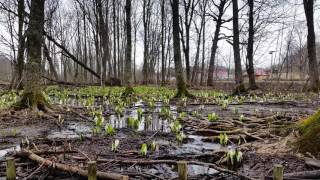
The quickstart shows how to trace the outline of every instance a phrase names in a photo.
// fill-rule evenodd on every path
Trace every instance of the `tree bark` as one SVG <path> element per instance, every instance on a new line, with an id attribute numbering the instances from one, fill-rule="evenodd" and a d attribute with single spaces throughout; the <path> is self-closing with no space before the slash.
<path id="1" fill-rule="evenodd" d="M 44 24 L 44 8 L 45 0 L 32 0 L 31 3 L 30 16 L 29 27 L 27 35 L 27 44 L 28 60 L 26 64 L 26 72 L 24 92 L 21 99 L 18 103 L 14 105 L 16 109 L 30 108 L 33 110 L 46 110 L 47 103 L 42 93 L 41 81 L 40 72 L 42 72 L 41 69 L 42 52 L 41 49 L 43 40 Z"/>
<path id="2" fill-rule="evenodd" d="M 312 91 L 319 92 L 320 84 L 319 77 L 318 64 L 316 54 L 316 49 L 314 25 L 314 0 L 303 0 L 305 13 L 306 18 L 307 22 L 308 31 L 307 42 L 308 55 L 309 63 L 309 70 L 310 86 L 310 90 Z"/>
<path id="3" fill-rule="evenodd" d="M 240 51 L 239 42 L 239 29 L 238 6 L 238 0 L 232 0 L 233 4 L 233 46 L 234 54 L 235 72 L 235 77 L 236 87 L 235 92 L 238 93 L 245 91 L 245 88 L 243 82 L 242 70 L 241 63 Z"/>
<path id="4" fill-rule="evenodd" d="M 117 40 L 116 27 L 116 0 L 113 0 L 113 6 L 112 4 L 113 8 L 113 64 L 114 62 L 113 67 L 113 76 L 116 77 L 117 77 L 117 65 L 116 67 L 117 61 L 117 43 L 116 38 Z"/>
<path id="5" fill-rule="evenodd" d="M 217 18 L 216 19 L 216 25 L 214 37 L 212 41 L 211 53 L 209 67 L 207 81 L 207 85 L 209 86 L 213 86 L 213 77 L 215 61 L 216 52 L 218 47 L 218 44 L 220 32 L 221 27 L 223 23 L 222 22 L 222 17 L 224 13 L 225 9 L 224 10 L 227 0 L 220 0 L 220 4 L 218 7 L 218 9 L 219 13 Z"/>
<path id="6" fill-rule="evenodd" d="M 195 9 L 195 0 L 183 0 L 184 10 L 184 23 L 185 31 L 186 37 L 185 35 L 185 40 L 182 39 L 184 38 L 182 35 L 181 39 L 183 44 L 183 49 L 185 57 L 186 69 L 186 79 L 189 84 L 191 75 L 190 60 L 190 33 L 191 25 Z M 182 30 L 181 33 L 183 34 Z"/>
<path id="7" fill-rule="evenodd" d="M 206 33 L 205 35 L 206 29 L 205 31 L 206 27 L 206 22 L 205 18 L 206 10 L 207 0 L 203 0 L 202 4 L 203 4 L 202 14 L 203 18 L 203 32 L 202 36 L 203 34 L 202 42 L 203 40 L 202 45 L 202 56 L 201 71 L 200 84 L 202 87 L 205 83 L 204 84 L 205 66 L 205 47 L 206 37 L 205 39 Z"/>
<path id="8" fill-rule="evenodd" d="M 44 44 L 44 48 L 43 46 L 44 54 L 46 57 L 49 64 L 50 70 L 53 74 L 55 78 L 56 81 L 59 81 L 59 77 L 57 72 L 54 66 L 54 64 L 49 52 L 49 50 L 45 43 Z"/>
<path id="9" fill-rule="evenodd" d="M 247 63 L 248 63 L 246 67 L 247 67 L 247 72 L 249 79 L 249 89 L 254 90 L 258 88 L 255 81 L 255 74 L 253 60 L 253 55 L 254 37 L 254 11 L 253 13 L 254 7 L 254 0 L 248 0 L 249 10 L 249 33 L 247 49 Z"/>
<path id="10" fill-rule="evenodd" d="M 101 0 L 97 0 L 98 21 L 99 25 L 99 30 L 100 36 L 103 52 L 102 59 L 101 64 L 102 62 L 102 70 L 101 79 L 102 85 L 105 85 L 106 81 L 106 72 L 107 72 L 106 68 L 107 62 L 110 56 L 109 53 L 109 41 L 108 28 L 107 23 L 105 23 L 103 16 L 102 8 L 102 4 Z M 107 11 L 106 13 L 108 13 Z"/>
<path id="11" fill-rule="evenodd" d="M 143 83 L 148 83 L 149 81 L 149 59 L 150 61 L 149 52 L 149 36 L 150 18 L 150 12 L 151 0 L 143 0 L 143 17 L 144 35 L 144 49 L 143 66 L 143 70 L 142 68 L 143 76 Z"/>
<path id="12" fill-rule="evenodd" d="M 83 39 L 84 43 L 84 52 L 83 62 L 87 67 L 88 65 L 87 61 L 88 63 L 87 50 L 87 32 L 86 17 L 85 6 L 84 8 L 85 4 L 85 0 L 83 0 L 83 7 L 82 11 L 83 15 L 83 29 L 84 35 Z M 87 71 L 84 70 L 83 74 L 84 78 L 84 80 L 87 84 L 88 77 L 88 75 Z"/>
<path id="13" fill-rule="evenodd" d="M 133 73 L 134 83 L 137 83 L 136 72 L 136 58 L 137 42 L 137 35 L 138 27 L 139 23 L 136 21 L 137 17 L 136 16 L 136 12 L 134 15 L 134 51 L 133 55 L 134 53 L 133 66 Z"/>
<path id="14" fill-rule="evenodd" d="M 131 60 L 132 48 L 131 31 L 131 0 L 126 0 L 126 7 L 125 5 L 126 13 L 126 36 L 127 41 L 126 48 L 126 53 L 125 70 L 124 78 L 125 84 L 126 86 L 130 86 L 132 74 L 131 71 Z"/>
<path id="15" fill-rule="evenodd" d="M 24 66 L 24 61 L 25 43 L 25 38 L 23 33 L 24 25 L 25 9 L 24 0 L 18 0 L 18 40 L 19 44 L 18 49 L 18 54 L 16 68 L 16 79 L 14 83 L 14 88 L 16 88 L 20 89 L 22 86 L 22 82 Z"/>
<path id="16" fill-rule="evenodd" d="M 164 85 L 166 80 L 165 76 L 166 74 L 165 67 L 166 69 L 165 58 L 165 0 L 162 0 L 161 7 L 161 49 L 162 47 L 161 52 L 161 61 L 162 59 L 161 68 L 161 75 L 162 79 L 161 80 L 161 84 Z"/>
<path id="17" fill-rule="evenodd" d="M 171 6 L 172 4 L 172 8 L 173 34 L 174 56 L 175 70 L 176 82 L 177 88 L 177 92 L 176 97 L 180 97 L 189 96 L 189 94 L 187 90 L 185 81 L 183 75 L 183 70 L 181 58 L 180 42 L 179 31 L 180 33 L 179 20 L 179 0 L 173 0 Z"/>
<path id="18" fill-rule="evenodd" d="M 195 25 L 196 30 L 198 38 L 197 36 L 197 46 L 196 46 L 197 48 L 196 53 L 195 60 L 192 73 L 191 82 L 193 84 L 195 84 L 198 78 L 199 65 L 199 61 L 200 51 L 201 40 L 203 25 L 203 19 L 201 22 L 200 29 Z"/>

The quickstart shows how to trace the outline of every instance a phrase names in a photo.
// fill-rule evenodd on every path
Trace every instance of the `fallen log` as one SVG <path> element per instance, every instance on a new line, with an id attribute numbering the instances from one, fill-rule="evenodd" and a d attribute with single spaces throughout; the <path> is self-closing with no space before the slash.
<path id="1" fill-rule="evenodd" d="M 37 155 L 52 155 L 67 154 L 78 153 L 78 151 L 72 150 L 62 151 L 64 150 L 60 150 L 56 151 L 33 151 L 31 152 Z M 14 155 L 14 156 L 19 157 L 24 157 L 29 155 L 29 152 L 23 151 L 19 152 L 16 152 Z"/>
<path id="2" fill-rule="evenodd" d="M 136 159 L 107 159 L 99 158 L 95 161 L 100 162 L 106 163 L 113 162 L 117 162 L 119 164 L 132 164 L 143 165 L 160 164 L 166 164 L 175 165 L 177 161 L 173 160 L 154 160 Z M 86 160 L 84 157 L 74 156 L 70 157 L 75 160 L 77 160 L 81 161 Z"/>
<path id="3" fill-rule="evenodd" d="M 41 157 L 35 154 L 31 151 L 27 150 L 23 150 L 23 152 L 27 153 L 28 156 L 27 157 L 32 160 L 44 165 L 45 166 L 59 170 L 76 174 L 86 177 L 88 176 L 88 171 L 75 166 L 66 165 L 61 163 L 56 163 L 54 162 Z M 103 179 L 121 180 L 125 180 L 130 179 L 128 178 L 130 177 L 119 174 L 113 173 L 109 173 L 101 172 L 97 171 L 97 177 Z"/>
<path id="4" fill-rule="evenodd" d="M 224 133 L 228 135 L 241 134 L 243 134 L 252 138 L 259 140 L 263 140 L 263 138 L 261 138 L 252 134 L 249 133 L 243 129 L 239 129 L 228 131 L 223 131 L 208 129 L 198 129 L 200 130 L 196 130 L 196 134 L 201 135 L 213 136 L 217 135 L 217 136 L 221 134 L 225 134 Z"/>
<path id="5" fill-rule="evenodd" d="M 308 157 L 304 158 L 306 164 L 313 167 L 320 168 L 320 160 L 313 159 L 311 158 L 306 158 Z"/>
<path id="6" fill-rule="evenodd" d="M 237 134 L 242 132 L 243 130 L 244 129 L 239 129 L 228 131 L 222 131 L 210 129 L 198 129 L 197 131 L 196 129 L 196 134 L 201 135 L 210 135 L 210 136 L 223 134 L 225 133 L 229 135 L 232 134 Z"/>
<path id="7" fill-rule="evenodd" d="M 319 178 L 320 176 L 320 170 L 316 170 L 312 171 L 309 171 L 297 172 L 284 174 L 284 177 L 293 178 L 306 178 L 304 179 L 311 178 Z"/>

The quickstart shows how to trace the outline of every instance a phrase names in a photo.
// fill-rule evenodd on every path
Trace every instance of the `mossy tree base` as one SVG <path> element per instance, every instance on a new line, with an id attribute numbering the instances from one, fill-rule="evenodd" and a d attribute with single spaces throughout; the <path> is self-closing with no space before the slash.
<path id="1" fill-rule="evenodd" d="M 256 85 L 251 85 L 250 87 L 249 85 L 249 90 L 258 90 L 260 88 Z"/>
<path id="2" fill-rule="evenodd" d="M 244 84 L 240 84 L 238 85 L 237 85 L 233 92 L 233 95 L 240 95 L 248 93 L 247 92 L 247 91 Z"/>
<path id="3" fill-rule="evenodd" d="M 30 109 L 34 111 L 42 110 L 43 111 L 47 111 L 47 109 L 49 106 L 49 104 L 42 93 L 30 93 L 24 92 L 21 97 L 21 98 L 18 102 L 13 105 L 14 110 Z"/>
<path id="4" fill-rule="evenodd" d="M 304 120 L 299 122 L 298 127 L 300 134 L 300 136 L 296 144 L 299 151 L 304 153 L 309 152 L 316 156 L 320 157 L 320 110 L 317 111 L 317 112 L 308 118 Z"/>

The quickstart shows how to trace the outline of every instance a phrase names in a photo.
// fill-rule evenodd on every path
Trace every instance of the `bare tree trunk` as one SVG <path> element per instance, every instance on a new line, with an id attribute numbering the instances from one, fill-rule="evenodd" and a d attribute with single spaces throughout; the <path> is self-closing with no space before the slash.
<path id="1" fill-rule="evenodd" d="M 59 77 L 57 72 L 54 66 L 53 61 L 50 55 L 48 48 L 44 42 L 43 44 L 43 50 L 49 64 L 50 70 L 53 74 L 56 80 L 59 81 Z"/>
<path id="2" fill-rule="evenodd" d="M 218 16 L 216 18 L 216 25 L 214 37 L 212 41 L 211 53 L 209 65 L 207 81 L 207 85 L 209 86 L 213 86 L 213 78 L 214 68 L 215 62 L 216 52 L 218 48 L 218 44 L 220 32 L 221 27 L 223 23 L 222 21 L 222 17 L 224 14 L 225 10 L 225 6 L 227 2 L 227 0 L 220 0 L 220 5 L 215 5 L 219 12 Z"/>
<path id="3" fill-rule="evenodd" d="M 101 77 L 101 66 L 100 49 L 99 32 L 99 23 L 96 22 L 95 25 L 95 32 L 93 27 L 92 29 L 93 34 L 94 38 L 95 52 L 95 61 L 96 69 L 97 75 L 98 73 Z M 95 8 L 94 11 L 94 15 L 96 19 L 98 19 L 98 15 Z M 97 6 L 94 4 L 97 3 L 93 1 L 93 6 Z"/>
<path id="4" fill-rule="evenodd" d="M 116 39 L 117 41 L 117 36 L 116 31 L 117 33 L 116 29 L 117 31 L 116 24 L 116 0 L 113 0 L 113 45 L 114 43 L 113 50 L 113 76 L 116 77 L 117 77 L 117 43 Z"/>
<path id="5" fill-rule="evenodd" d="M 239 43 L 239 29 L 238 6 L 238 0 L 232 0 L 233 4 L 233 46 L 234 54 L 235 72 L 235 76 L 236 88 L 235 92 L 238 93 L 245 91 L 245 87 L 243 83 L 242 69 L 241 64 L 240 50 Z"/>
<path id="6" fill-rule="evenodd" d="M 24 65 L 24 61 L 25 43 L 25 38 L 23 33 L 24 25 L 24 20 L 25 14 L 24 10 L 25 10 L 24 0 L 18 0 L 18 24 L 18 44 L 19 42 L 18 50 L 18 54 L 16 67 L 16 78 L 14 82 L 14 88 L 16 88 L 20 89 L 22 86 L 22 82 Z"/>
<path id="7" fill-rule="evenodd" d="M 189 94 L 187 90 L 185 81 L 183 75 L 183 70 L 181 58 L 180 43 L 180 39 L 179 34 L 180 30 L 179 23 L 179 0 L 173 0 L 172 5 L 172 10 L 173 30 L 173 35 L 174 53 L 175 73 L 176 78 L 177 92 L 176 97 L 180 97 L 189 96 Z"/>
<path id="8" fill-rule="evenodd" d="M 202 5 L 203 3 L 203 11 L 202 9 L 203 16 L 202 14 L 203 18 L 203 35 L 202 42 L 203 40 L 202 45 L 202 56 L 201 71 L 200 84 L 202 87 L 205 83 L 204 82 L 205 76 L 204 78 L 205 73 L 204 75 L 205 67 L 205 44 L 206 40 L 205 36 L 206 23 L 205 17 L 206 9 L 207 0 L 203 0 Z"/>
<path id="9" fill-rule="evenodd" d="M 144 49 L 143 66 L 143 70 L 142 68 L 143 76 L 143 83 L 148 83 L 149 81 L 149 58 L 150 60 L 149 53 L 149 32 L 150 22 L 151 0 L 143 0 L 143 17 L 144 35 Z"/>
<path id="10" fill-rule="evenodd" d="M 80 59 L 82 53 L 80 52 L 82 52 L 81 47 L 81 39 L 80 28 L 80 24 L 79 15 L 77 11 L 77 45 L 76 47 L 77 59 Z M 75 64 L 75 68 L 74 81 L 77 81 L 79 74 L 79 70 L 80 72 L 78 64 Z M 96 48 L 99 49 L 97 48 L 98 46 L 98 44 L 97 46 Z M 100 76 L 100 71 L 99 74 Z"/>
<path id="11" fill-rule="evenodd" d="M 194 0 L 183 0 L 184 12 L 184 19 L 185 35 L 185 41 L 183 35 L 181 38 L 183 46 L 184 56 L 185 54 L 186 72 L 186 77 L 187 83 L 189 83 L 191 79 L 190 77 L 191 77 L 190 58 L 190 33 L 191 25 L 195 9 L 196 3 L 196 1 Z M 182 36 L 183 33 L 184 32 L 180 31 Z"/>
<path id="12" fill-rule="evenodd" d="M 199 65 L 199 61 L 200 51 L 201 40 L 203 25 L 203 19 L 201 22 L 200 29 L 196 26 L 196 22 L 195 25 L 196 31 L 198 36 L 197 39 L 197 46 L 196 46 L 197 48 L 196 53 L 195 60 L 192 73 L 191 80 L 192 85 L 193 83 L 194 85 L 198 78 Z"/>
<path id="13" fill-rule="evenodd" d="M 132 48 L 131 31 L 131 0 L 126 0 L 126 7 L 125 5 L 126 13 L 126 30 L 127 38 L 126 36 L 127 41 L 126 48 L 126 54 L 125 67 L 124 82 L 127 87 L 130 86 L 132 74 L 131 71 L 131 60 Z"/>
<path id="14" fill-rule="evenodd" d="M 121 79 L 121 65 L 122 61 L 121 63 L 120 50 L 121 46 L 120 45 L 120 21 L 119 23 L 120 15 L 120 9 L 119 0 L 118 2 L 118 12 L 116 17 L 117 27 L 116 26 L 117 32 L 116 30 L 117 36 L 117 60 L 118 58 L 117 66 L 118 64 L 117 69 L 117 78 Z"/>
<path id="15" fill-rule="evenodd" d="M 161 7 L 161 48 L 162 46 L 161 53 L 161 58 L 162 62 L 161 65 L 162 63 L 161 70 L 161 78 L 162 76 L 161 84 L 164 85 L 166 80 L 165 76 L 166 74 L 165 67 L 166 69 L 165 60 L 165 0 L 162 0 Z"/>
<path id="16" fill-rule="evenodd" d="M 136 17 L 134 17 L 134 54 L 133 67 L 133 71 L 134 83 L 137 83 L 136 74 L 136 57 L 137 41 L 137 31 L 138 25 L 136 21 Z M 136 16 L 136 15 L 137 14 L 133 15 Z"/>
<path id="17" fill-rule="evenodd" d="M 103 52 L 102 59 L 102 74 L 101 79 L 102 85 L 105 85 L 106 81 L 106 67 L 107 61 L 108 61 L 110 56 L 109 53 L 109 39 L 108 28 L 107 23 L 105 23 L 102 12 L 102 4 L 101 0 L 97 0 L 97 7 L 98 15 L 99 29 L 100 37 L 102 45 Z M 107 11 L 106 13 L 108 13 Z M 107 2 L 108 4 L 108 1 Z"/>
<path id="18" fill-rule="evenodd" d="M 44 24 L 44 8 L 45 0 L 32 0 L 31 3 L 30 16 L 29 27 L 27 35 L 27 44 L 28 60 L 26 64 L 26 72 L 24 93 L 21 100 L 14 106 L 19 109 L 24 108 L 30 108 L 33 110 L 45 110 L 47 104 L 45 99 L 42 93 L 40 73 L 38 72 L 42 72 L 41 69 L 42 52 L 41 49 L 43 40 Z"/>
<path id="19" fill-rule="evenodd" d="M 247 72 L 249 79 L 249 89 L 254 90 L 258 88 L 255 81 L 255 75 L 253 61 L 253 55 L 254 37 L 254 11 L 253 13 L 254 7 L 254 0 L 248 0 L 249 8 L 249 34 L 247 50 L 247 61 L 248 63 L 246 67 L 247 67 Z"/>
<path id="20" fill-rule="evenodd" d="M 83 38 L 84 44 L 84 56 L 83 59 L 84 57 L 83 61 L 84 59 L 83 63 L 87 66 L 88 65 L 87 60 L 88 62 L 87 53 L 87 30 L 86 19 L 85 4 L 85 0 L 83 0 L 83 7 L 82 11 L 83 15 L 83 24 L 84 38 L 83 36 L 84 40 Z M 84 70 L 84 80 L 86 83 L 88 79 L 88 75 L 87 71 Z"/>
<path id="21" fill-rule="evenodd" d="M 305 14 L 307 22 L 308 31 L 307 42 L 308 53 L 309 65 L 309 70 L 310 86 L 310 90 L 317 92 L 319 92 L 320 83 L 319 78 L 318 66 L 316 53 L 316 49 L 314 25 L 314 0 L 303 0 L 304 4 Z"/>

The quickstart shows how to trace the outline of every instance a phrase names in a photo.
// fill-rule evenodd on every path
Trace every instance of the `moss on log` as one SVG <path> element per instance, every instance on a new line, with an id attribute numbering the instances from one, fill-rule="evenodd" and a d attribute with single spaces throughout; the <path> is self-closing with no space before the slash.
<path id="1" fill-rule="evenodd" d="M 298 126 L 298 128 L 300 133 L 300 137 L 298 139 L 297 144 L 297 148 L 302 152 L 309 152 L 317 156 L 320 156 L 320 111 L 319 109 L 316 113 L 306 119 L 299 121 Z"/>

